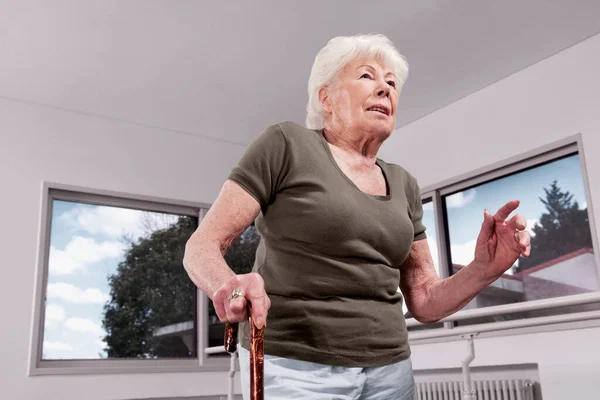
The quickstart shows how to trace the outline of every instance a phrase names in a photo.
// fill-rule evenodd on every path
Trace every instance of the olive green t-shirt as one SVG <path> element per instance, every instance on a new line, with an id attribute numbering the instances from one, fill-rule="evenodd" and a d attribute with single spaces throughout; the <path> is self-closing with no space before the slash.
<path id="1" fill-rule="evenodd" d="M 426 238 L 425 227 L 422 222 L 422 207 L 417 180 L 400 166 L 377 160 L 386 180 L 388 191 L 386 196 L 373 196 L 363 192 L 339 169 L 321 130 L 310 130 L 290 121 L 270 126 L 252 142 L 228 178 L 240 185 L 260 203 L 261 211 L 255 222 L 261 237 L 253 270 L 262 276 L 271 303 L 264 335 L 264 350 L 267 354 L 338 366 L 376 366 L 407 359 L 410 354 L 402 305 L 402 295 L 397 291 L 401 277 L 399 268 L 407 257 L 413 241 Z M 248 326 L 240 323 L 240 343 L 248 350 Z"/>

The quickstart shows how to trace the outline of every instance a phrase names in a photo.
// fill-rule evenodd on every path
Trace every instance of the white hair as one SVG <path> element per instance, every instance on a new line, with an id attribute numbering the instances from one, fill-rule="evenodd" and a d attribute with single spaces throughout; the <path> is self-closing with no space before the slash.
<path id="1" fill-rule="evenodd" d="M 404 56 L 399 53 L 391 41 L 385 36 L 381 34 L 365 34 L 367 35 L 340 36 L 333 38 L 319 52 L 315 58 L 308 83 L 308 97 L 306 121 L 307 129 L 323 129 L 323 110 L 319 98 L 319 92 L 321 88 L 331 83 L 336 74 L 349 62 L 361 56 L 368 56 L 380 58 L 392 67 L 397 79 L 397 90 L 400 92 L 408 76 L 408 64 Z"/>

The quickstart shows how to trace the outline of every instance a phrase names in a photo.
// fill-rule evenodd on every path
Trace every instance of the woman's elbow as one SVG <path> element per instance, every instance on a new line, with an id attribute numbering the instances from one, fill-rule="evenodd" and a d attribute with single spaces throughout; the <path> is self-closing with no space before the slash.
<path id="1" fill-rule="evenodd" d="M 198 266 L 198 260 L 199 254 L 202 254 L 201 248 L 202 244 L 200 239 L 196 233 L 195 233 L 190 236 L 186 242 L 184 247 L 184 251 L 182 263 L 185 270 L 189 273 L 193 266 Z"/>
<path id="2" fill-rule="evenodd" d="M 431 324 L 433 324 L 439 321 L 442 318 L 431 317 L 433 316 L 421 315 L 417 314 L 412 316 L 419 322 L 426 325 Z"/>
<path id="3" fill-rule="evenodd" d="M 411 308 L 409 305 L 410 316 L 417 321 L 422 324 L 432 324 L 438 322 L 441 318 L 432 314 L 428 311 L 426 307 L 420 307 L 414 305 L 413 304 Z"/>

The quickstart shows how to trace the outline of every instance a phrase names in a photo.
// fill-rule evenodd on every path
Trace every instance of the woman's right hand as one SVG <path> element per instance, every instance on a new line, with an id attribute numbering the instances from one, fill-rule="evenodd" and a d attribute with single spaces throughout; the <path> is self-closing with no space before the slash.
<path id="1" fill-rule="evenodd" d="M 252 306 L 252 318 L 255 325 L 258 329 L 262 329 L 266 324 L 267 315 L 271 304 L 270 300 L 264 289 L 264 282 L 261 276 L 256 273 L 235 275 L 227 281 L 214 293 L 213 302 L 216 313 L 220 321 L 229 323 L 247 321 L 248 317 L 246 310 L 249 301 Z M 242 295 L 230 299 L 230 295 L 238 288 Z"/>

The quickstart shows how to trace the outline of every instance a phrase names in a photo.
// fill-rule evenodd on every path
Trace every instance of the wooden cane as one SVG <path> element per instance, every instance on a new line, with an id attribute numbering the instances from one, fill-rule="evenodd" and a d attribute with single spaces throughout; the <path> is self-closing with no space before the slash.
<path id="1" fill-rule="evenodd" d="M 264 328 L 258 329 L 253 322 L 252 313 L 252 308 L 249 303 L 247 307 L 247 312 L 249 319 L 248 323 L 250 332 L 250 400 L 264 400 Z M 225 334 L 225 350 L 230 353 L 237 351 L 237 345 L 236 341 L 239 323 L 226 323 Z"/>

